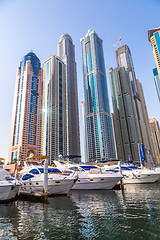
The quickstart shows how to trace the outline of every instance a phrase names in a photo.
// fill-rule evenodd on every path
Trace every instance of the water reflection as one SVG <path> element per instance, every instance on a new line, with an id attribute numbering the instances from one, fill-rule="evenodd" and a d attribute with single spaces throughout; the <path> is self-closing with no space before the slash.
<path id="1" fill-rule="evenodd" d="M 71 191 L 68 196 L 51 197 L 48 204 L 25 202 L 19 200 L 8 204 L 0 204 L 0 239 L 19 239 L 27 240 L 38 239 L 76 239 L 74 240 L 83 239 L 121 239 L 125 240 L 129 239 L 159 239 L 160 233 L 160 183 L 155 184 L 141 185 L 131 185 L 125 186 L 125 191 Z"/>
<path id="2" fill-rule="evenodd" d="M 120 205 L 119 207 L 120 202 L 118 200 L 116 192 L 112 191 L 71 191 L 70 195 L 72 199 L 75 203 L 78 208 L 78 210 L 84 218 L 86 220 L 82 222 L 81 228 L 81 232 L 83 236 L 82 239 L 113 239 L 114 235 L 112 230 L 118 227 L 116 218 L 117 219 L 121 214 L 122 216 L 122 211 Z"/>
<path id="3" fill-rule="evenodd" d="M 17 201 L 11 205 L 3 205 L 2 211 L 0 207 L 0 222 L 2 231 L 0 237 L 0 239 L 12 239 L 11 236 L 14 237 L 13 239 L 48 239 L 76 239 L 76 237 L 81 235 L 79 230 L 80 226 L 79 221 L 81 221 L 81 215 L 77 211 L 77 207 L 73 205 L 71 198 L 66 196 L 58 197 L 49 198 L 49 204 L 36 203 L 32 203 L 27 201 Z"/>
<path id="4" fill-rule="evenodd" d="M 18 221 L 15 221 L 13 220 L 14 218 L 18 220 L 18 210 L 16 206 L 15 202 L 10 202 L 12 203 L 4 204 L 0 204 L 0 239 L 3 240 L 10 239 L 12 240 L 17 239 L 15 233 L 15 229 L 17 229 L 18 224 L 17 226 Z"/>
<path id="5" fill-rule="evenodd" d="M 157 183 L 153 184 L 145 184 L 139 185 L 141 184 L 133 185 L 126 185 L 125 187 L 125 191 L 122 192 L 120 191 L 117 192 L 117 195 L 122 205 L 123 211 L 123 217 L 120 224 L 122 228 L 126 228 L 126 229 L 127 234 L 129 229 L 130 229 L 134 237 L 134 239 L 159 239 L 160 229 L 160 200 L 159 202 L 160 194 L 160 183 Z"/>

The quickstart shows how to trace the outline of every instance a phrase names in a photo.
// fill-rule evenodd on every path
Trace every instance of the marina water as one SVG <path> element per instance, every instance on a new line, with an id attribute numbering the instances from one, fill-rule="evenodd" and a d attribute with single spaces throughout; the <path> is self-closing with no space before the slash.
<path id="1" fill-rule="evenodd" d="M 123 240 L 127 239 L 132 240 L 143 239 L 147 240 L 160 239 L 160 182 L 152 184 L 126 185 L 124 191 L 118 190 L 79 191 L 73 190 L 66 196 L 54 196 L 49 198 L 48 204 L 18 200 L 5 204 L 0 204 L 0 239 L 3 240 L 9 239 L 13 240 L 20 239 L 34 240 L 41 239 L 70 239 L 74 240 L 81 239 L 114 239 Z"/>

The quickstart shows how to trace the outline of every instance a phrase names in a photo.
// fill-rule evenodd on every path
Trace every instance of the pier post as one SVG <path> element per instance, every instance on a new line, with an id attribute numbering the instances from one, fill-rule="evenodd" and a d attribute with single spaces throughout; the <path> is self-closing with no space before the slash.
<path id="1" fill-rule="evenodd" d="M 43 192 L 46 193 L 45 198 L 46 196 L 46 201 L 48 197 L 47 193 L 48 191 L 48 159 L 45 159 L 44 164 L 44 185 Z"/>

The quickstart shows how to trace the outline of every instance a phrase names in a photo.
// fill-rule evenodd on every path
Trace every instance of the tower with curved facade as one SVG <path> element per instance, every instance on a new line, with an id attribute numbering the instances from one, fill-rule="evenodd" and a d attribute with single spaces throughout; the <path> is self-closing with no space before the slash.
<path id="1" fill-rule="evenodd" d="M 86 130 L 86 134 L 88 161 L 104 160 L 114 158 L 116 157 L 115 150 L 113 133 L 112 122 L 110 111 L 108 92 L 105 69 L 102 41 L 98 36 L 94 30 L 89 30 L 85 37 L 81 38 L 83 61 L 84 89 L 85 103 L 85 116 Z"/>
<path id="2" fill-rule="evenodd" d="M 40 154 L 41 149 L 41 120 L 42 122 L 41 116 L 42 78 L 42 73 L 40 60 L 38 58 L 33 52 L 29 52 L 29 53 L 25 55 L 18 68 L 17 73 L 15 88 L 13 107 L 12 118 L 11 132 L 9 149 L 8 162 L 12 162 L 15 160 L 25 160 L 27 156 L 31 153 L 36 154 Z"/>

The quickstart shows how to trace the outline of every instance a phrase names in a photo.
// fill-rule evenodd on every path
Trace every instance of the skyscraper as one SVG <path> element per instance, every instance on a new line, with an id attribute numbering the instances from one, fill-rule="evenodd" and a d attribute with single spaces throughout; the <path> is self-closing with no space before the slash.
<path id="1" fill-rule="evenodd" d="M 80 155 L 80 144 L 79 123 L 79 114 L 78 105 L 77 74 L 76 70 L 75 53 L 75 47 L 73 43 L 72 38 L 66 33 L 61 36 L 58 45 L 58 55 L 61 60 L 66 64 L 66 119 L 67 147 L 67 154 L 72 155 L 76 154 Z"/>
<path id="2" fill-rule="evenodd" d="M 108 92 L 106 78 L 104 59 L 103 53 L 102 40 L 98 36 L 94 30 L 89 30 L 85 37 L 81 39 L 83 62 L 84 87 L 85 105 L 85 116 L 86 130 L 87 134 L 86 135 L 89 161 L 94 161 L 98 160 L 114 158 L 116 157 L 115 150 L 113 133 L 112 126 L 112 120 L 111 116 L 108 96 Z"/>
<path id="3" fill-rule="evenodd" d="M 158 96 L 160 102 L 160 27 L 158 28 L 148 30 L 148 39 L 151 44 L 154 57 L 156 66 L 157 67 L 153 69 L 154 80 Z"/>
<path id="4" fill-rule="evenodd" d="M 140 137 L 138 129 L 136 123 L 137 123 L 136 118 L 136 112 L 134 103 L 133 92 L 129 75 L 129 73 L 124 67 L 114 68 L 110 68 L 109 77 L 110 77 L 111 89 L 112 98 L 114 114 L 114 119 L 115 135 L 117 146 L 117 152 L 118 158 L 122 161 L 127 161 L 131 160 L 135 163 L 139 163 L 140 162 L 139 155 L 139 151 L 138 146 L 140 142 Z"/>
<path id="5" fill-rule="evenodd" d="M 159 101 L 160 101 L 160 79 L 158 73 L 157 68 L 154 68 L 153 70 L 154 80 L 157 92 Z"/>
<path id="6" fill-rule="evenodd" d="M 155 152 L 157 159 L 157 163 L 160 167 L 160 131 L 159 122 L 154 118 L 150 118 L 150 122 L 152 137 L 154 146 Z"/>
<path id="7" fill-rule="evenodd" d="M 49 156 L 50 164 L 54 160 L 60 155 L 67 155 L 67 129 L 66 131 L 67 123 L 67 116 L 66 93 L 66 65 L 56 56 L 52 55 L 44 62 L 43 67 L 43 91 L 42 120 L 42 153 Z"/>
<path id="8" fill-rule="evenodd" d="M 156 160 L 156 158 L 154 146 L 153 144 L 151 131 L 149 121 L 148 113 L 146 104 L 143 90 L 142 85 L 142 84 L 137 78 L 137 84 L 139 96 L 142 110 L 145 126 L 145 127 L 147 134 L 147 140 L 144 141 L 148 141 L 149 144 L 147 148 L 149 149 L 149 152 L 145 154 L 148 154 L 148 159 L 150 159 L 150 163 L 152 164 L 152 159 L 151 161 L 150 157 L 155 160 Z"/>
<path id="9" fill-rule="evenodd" d="M 133 90 L 134 96 L 138 97 L 138 91 L 137 87 L 136 78 L 134 67 L 132 59 L 131 52 L 128 46 L 126 45 L 120 47 L 116 50 L 116 54 L 117 66 L 119 67 L 124 66 L 127 71 L 129 72 L 130 80 L 131 81 Z"/>
<path id="10" fill-rule="evenodd" d="M 158 28 L 148 30 L 148 39 L 151 44 L 154 57 L 158 73 L 160 79 L 160 27 Z"/>
<path id="11" fill-rule="evenodd" d="M 9 150 L 8 163 L 12 162 L 14 159 L 18 159 L 25 160 L 27 156 L 31 153 L 36 154 L 40 154 L 41 140 L 41 107 L 42 85 L 42 74 L 40 61 L 36 55 L 32 52 L 25 55 L 18 68 L 15 89 L 13 108 L 12 119 L 11 133 Z"/>
<path id="12" fill-rule="evenodd" d="M 129 73 L 130 79 L 132 86 L 134 97 L 134 103 L 136 111 L 136 119 L 134 119 L 138 122 L 136 124 L 140 135 L 140 139 L 141 143 L 143 143 L 144 152 L 146 159 L 147 162 L 150 162 L 150 155 L 148 154 L 150 151 L 149 146 L 149 142 L 145 125 L 145 123 L 142 108 L 139 96 L 135 73 L 134 69 L 133 60 L 132 62 L 131 52 L 128 46 L 126 45 L 119 47 L 116 51 L 117 66 L 119 67 L 124 66 L 125 68 Z"/>
<path id="13" fill-rule="evenodd" d="M 83 144 L 84 148 L 84 157 L 85 163 L 88 162 L 89 162 L 88 156 L 88 152 L 87 137 L 86 127 L 85 116 L 85 101 L 80 102 L 82 103 L 81 107 L 82 105 L 82 110 L 83 124 L 83 138 L 84 146 Z"/>

